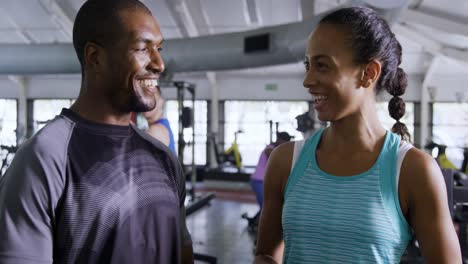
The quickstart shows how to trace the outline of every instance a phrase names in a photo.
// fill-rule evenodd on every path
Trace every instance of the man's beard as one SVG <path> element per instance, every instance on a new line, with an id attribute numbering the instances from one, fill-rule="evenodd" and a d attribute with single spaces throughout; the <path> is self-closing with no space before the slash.
<path id="1" fill-rule="evenodd" d="M 146 102 L 143 97 L 139 97 L 139 96 L 134 95 L 130 97 L 129 100 L 128 106 L 131 112 L 145 112 L 153 110 L 155 108 L 156 104 L 155 99 L 151 105 L 151 102 Z"/>
<path id="2" fill-rule="evenodd" d="M 156 106 L 156 100 L 150 101 L 145 100 L 143 96 L 132 93 L 131 95 L 123 96 L 119 97 L 118 95 L 114 93 L 112 97 L 112 103 L 117 110 L 124 113 L 135 112 L 145 112 L 153 110 Z"/>

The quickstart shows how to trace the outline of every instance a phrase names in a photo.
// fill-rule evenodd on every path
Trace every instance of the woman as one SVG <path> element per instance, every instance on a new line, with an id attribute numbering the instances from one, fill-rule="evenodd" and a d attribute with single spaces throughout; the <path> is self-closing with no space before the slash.
<path id="1" fill-rule="evenodd" d="M 306 50 L 304 86 L 312 96 L 319 120 L 331 122 L 329 127 L 318 131 L 304 142 L 286 143 L 279 147 L 271 154 L 265 177 L 264 205 L 261 218 L 255 263 L 295 263 L 398 263 L 410 239 L 412 228 L 419 243 L 423 256 L 428 263 L 461 263 L 461 253 L 448 209 L 446 189 L 441 171 L 432 157 L 411 146 L 406 126 L 398 121 L 405 114 L 405 103 L 400 97 L 406 90 L 407 78 L 405 73 L 400 67 L 402 53 L 401 46 L 385 21 L 369 8 L 354 7 L 337 10 L 324 17 L 310 37 Z M 397 120 L 391 132 L 384 129 L 378 119 L 376 108 L 376 94 L 384 89 L 394 96 L 389 103 L 390 116 Z"/>
<path id="2" fill-rule="evenodd" d="M 173 133 L 169 123 L 168 119 L 164 117 L 164 105 L 165 101 L 161 94 L 161 91 L 158 85 L 157 87 L 157 91 L 155 94 L 156 101 L 156 105 L 154 109 L 150 111 L 142 113 L 148 123 L 148 127 L 147 131 L 150 135 L 159 140 L 167 146 L 172 150 L 172 152 L 176 154 L 175 143 Z"/>

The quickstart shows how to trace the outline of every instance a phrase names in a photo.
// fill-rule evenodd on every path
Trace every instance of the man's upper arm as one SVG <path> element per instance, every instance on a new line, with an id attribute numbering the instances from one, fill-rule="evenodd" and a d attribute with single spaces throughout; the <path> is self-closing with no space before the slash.
<path id="1" fill-rule="evenodd" d="M 186 195 L 185 180 L 185 176 L 183 172 L 182 167 L 178 161 L 176 165 L 177 169 L 177 173 L 179 177 L 179 199 L 180 221 L 180 231 L 182 244 L 181 253 L 182 263 L 193 263 L 193 253 L 192 240 L 186 224 L 186 218 L 185 201 Z"/>
<path id="2" fill-rule="evenodd" d="M 408 154 L 403 163 L 402 172 L 405 171 L 402 175 L 407 179 L 406 184 L 410 189 L 409 210 L 409 220 L 412 227 L 421 246 L 422 253 L 428 263 L 461 263 L 461 255 L 458 241 L 450 215 L 448 207 L 447 195 L 445 183 L 440 169 L 434 159 L 428 155 L 418 150 L 412 149 Z"/>
<path id="3" fill-rule="evenodd" d="M 63 187 L 63 179 L 60 174 L 61 161 L 55 160 L 45 152 L 34 152 L 30 144 L 19 150 L 8 170 L 0 181 L 0 263 L 52 263 L 53 241 L 52 230 L 54 211 Z"/>
<path id="4" fill-rule="evenodd" d="M 185 201 L 186 195 L 185 180 L 185 176 L 179 162 L 178 161 L 176 165 L 177 169 L 177 173 L 179 178 L 179 200 L 180 220 L 180 224 L 181 230 L 180 230 L 182 237 L 182 244 L 183 246 L 192 245 L 192 242 L 191 237 L 186 224 L 186 218 Z"/>

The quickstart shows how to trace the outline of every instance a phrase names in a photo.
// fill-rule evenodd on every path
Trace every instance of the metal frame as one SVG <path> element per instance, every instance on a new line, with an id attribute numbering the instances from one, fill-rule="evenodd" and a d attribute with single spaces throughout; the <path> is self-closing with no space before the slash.
<path id="1" fill-rule="evenodd" d="M 183 152 L 186 144 L 183 133 L 184 129 L 182 125 L 182 115 L 186 89 L 190 94 L 193 107 L 195 107 L 195 86 L 194 84 L 182 81 L 173 81 L 169 82 L 161 82 L 161 87 L 176 87 L 177 89 L 178 112 L 179 116 L 178 125 L 178 156 L 179 160 L 183 165 L 184 156 Z M 192 115 L 192 150 L 191 157 L 192 155 L 191 170 L 191 188 L 189 191 L 191 203 L 186 208 L 186 215 L 188 216 L 194 213 L 198 210 L 209 204 L 210 201 L 215 198 L 215 193 L 210 193 L 197 199 L 195 192 L 196 188 L 196 177 L 197 179 L 195 160 L 195 124 L 194 115 Z M 194 259 L 205 262 L 215 264 L 217 263 L 217 257 L 199 253 L 194 253 Z"/>
<path id="2" fill-rule="evenodd" d="M 443 175 L 446 183 L 448 199 L 449 207 L 452 218 L 459 222 L 459 232 L 458 237 L 462 252 L 463 259 L 468 258 L 468 250 L 466 246 L 468 242 L 466 239 L 467 234 L 466 232 L 467 224 L 468 220 L 466 214 L 463 209 L 468 202 L 468 186 L 455 186 L 454 179 L 454 175 L 455 171 L 448 169 L 442 169 Z"/>

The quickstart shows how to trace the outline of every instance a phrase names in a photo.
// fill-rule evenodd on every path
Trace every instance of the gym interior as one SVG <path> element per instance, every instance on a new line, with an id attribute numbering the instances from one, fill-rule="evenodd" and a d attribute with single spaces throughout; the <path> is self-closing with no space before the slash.
<path id="1" fill-rule="evenodd" d="M 253 263 L 257 234 L 259 205 L 251 184 L 251 177 L 265 148 L 285 136 L 292 141 L 302 140 L 329 124 L 319 120 L 311 96 L 304 87 L 304 52 L 308 36 L 324 13 L 337 8 L 357 4 L 375 8 L 388 22 L 403 48 L 402 67 L 408 75 L 408 87 L 405 94 L 406 112 L 401 121 L 407 125 L 413 145 L 436 158 L 445 178 L 450 210 L 465 262 L 468 258 L 467 225 L 468 215 L 468 50 L 468 2 L 464 0 L 353 1 L 335 0 L 244 0 L 240 1 L 218 0 L 144 0 L 145 4 L 157 19 L 165 40 L 162 54 L 167 68 L 158 83 L 165 101 L 164 114 L 172 128 L 177 155 L 185 172 L 187 194 L 186 201 L 187 225 L 192 238 L 196 263 Z M 81 82 L 80 67 L 72 45 L 73 21 L 84 0 L 3 0 L 0 4 L 0 142 L 1 175 L 7 170 L 18 148 L 64 109 L 70 107 L 78 96 Z M 388 113 L 389 93 L 383 93 L 377 97 L 378 118 L 388 131 L 395 122 Z M 421 257 L 415 240 L 402 257 L 402 263 L 420 263 Z M 148 123 L 141 114 L 134 114 L 133 121 L 140 130 L 148 130 Z"/>

